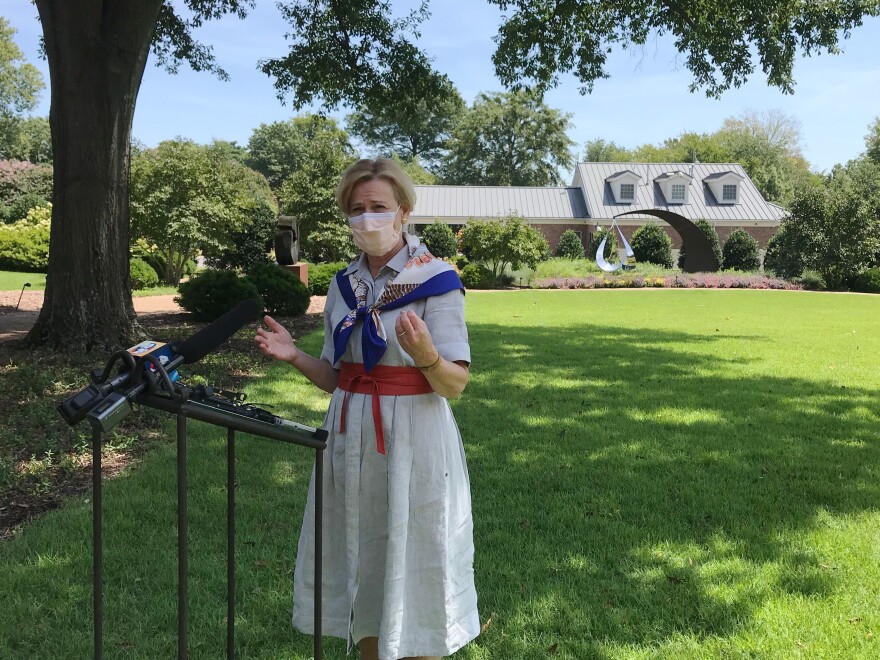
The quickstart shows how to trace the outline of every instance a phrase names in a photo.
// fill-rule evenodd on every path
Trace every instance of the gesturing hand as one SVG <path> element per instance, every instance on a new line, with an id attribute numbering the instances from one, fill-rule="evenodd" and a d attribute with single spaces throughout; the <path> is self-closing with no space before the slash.
<path id="1" fill-rule="evenodd" d="M 426 324 L 417 314 L 411 311 L 404 311 L 399 314 L 395 324 L 395 329 L 400 345 L 413 359 L 417 366 L 428 366 L 437 359 L 437 352 Z"/>
<path id="2" fill-rule="evenodd" d="M 261 351 L 265 354 L 273 358 L 287 362 L 291 362 L 300 350 L 295 345 L 288 331 L 271 317 L 267 315 L 263 318 L 268 330 L 259 327 L 255 339 Z"/>

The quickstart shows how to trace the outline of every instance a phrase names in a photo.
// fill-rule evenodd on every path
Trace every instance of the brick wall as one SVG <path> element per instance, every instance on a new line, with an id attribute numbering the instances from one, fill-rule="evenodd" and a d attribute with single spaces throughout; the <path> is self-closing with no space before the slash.
<path id="1" fill-rule="evenodd" d="M 552 254 L 554 253 L 561 234 L 567 229 L 572 229 L 581 232 L 581 236 L 585 249 L 589 248 L 589 235 L 596 230 L 596 224 L 588 225 L 533 225 L 540 230 L 550 244 Z M 742 228 L 758 241 L 760 250 L 765 250 L 770 237 L 777 231 L 777 227 L 748 226 Z M 667 233 L 672 241 L 672 249 L 680 250 L 682 241 L 677 232 L 669 225 L 663 222 L 656 223 Z M 720 226 L 715 228 L 722 246 L 732 232 L 739 227 L 733 226 Z M 627 240 L 631 242 L 633 233 L 640 227 L 631 225 L 625 225 L 620 228 Z"/>
<path id="2" fill-rule="evenodd" d="M 556 225 L 533 225 L 533 227 L 539 230 L 547 240 L 550 246 L 551 254 L 555 254 L 561 235 L 567 230 L 570 229 L 580 234 L 582 243 L 586 250 L 589 246 L 589 234 L 593 227 L 592 225 L 588 226 L 583 224 L 560 224 Z"/>

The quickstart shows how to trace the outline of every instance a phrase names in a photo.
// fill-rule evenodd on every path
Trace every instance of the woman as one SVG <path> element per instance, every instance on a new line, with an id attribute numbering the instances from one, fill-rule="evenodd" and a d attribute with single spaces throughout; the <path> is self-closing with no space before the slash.
<path id="1" fill-rule="evenodd" d="M 473 576 L 473 551 L 470 491 L 461 437 L 446 398 L 459 397 L 469 378 L 470 352 L 464 318 L 464 289 L 453 268 L 432 256 L 418 239 L 402 231 L 416 200 L 412 182 L 391 159 L 358 161 L 345 172 L 336 194 L 339 206 L 348 217 L 354 241 L 364 252 L 331 282 L 324 311 L 324 345 L 320 358 L 309 356 L 294 345 L 288 332 L 268 316 L 255 339 L 265 354 L 293 365 L 318 387 L 333 394 L 324 426 L 330 432 L 324 462 L 323 632 L 358 644 L 362 659 L 429 658 L 451 654 L 477 636 L 480 630 Z M 293 626 L 305 633 L 313 632 L 313 478 L 300 536 L 294 580 Z"/>

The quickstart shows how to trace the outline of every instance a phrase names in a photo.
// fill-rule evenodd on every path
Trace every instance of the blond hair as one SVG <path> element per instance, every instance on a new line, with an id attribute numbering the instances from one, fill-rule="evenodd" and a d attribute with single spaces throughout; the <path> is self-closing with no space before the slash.
<path id="1" fill-rule="evenodd" d="M 387 158 L 362 159 L 349 166 L 344 173 L 336 192 L 336 201 L 343 213 L 348 213 L 350 208 L 350 202 L 353 190 L 359 183 L 379 178 L 385 179 L 391 184 L 396 200 L 405 211 L 411 212 L 415 205 L 416 195 L 411 179 L 394 160 Z"/>

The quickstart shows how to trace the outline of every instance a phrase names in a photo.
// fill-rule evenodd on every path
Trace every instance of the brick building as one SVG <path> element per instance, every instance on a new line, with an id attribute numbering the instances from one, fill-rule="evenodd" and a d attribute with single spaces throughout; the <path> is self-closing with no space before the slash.
<path id="1" fill-rule="evenodd" d="M 598 227 L 609 227 L 618 214 L 644 209 L 661 209 L 674 212 L 690 220 L 705 219 L 715 226 L 722 245 L 734 229 L 743 228 L 757 240 L 762 251 L 785 215 L 785 209 L 765 200 L 739 164 L 725 163 L 627 163 L 588 162 L 577 164 L 571 187 L 441 186 L 416 185 L 417 201 L 410 218 L 416 229 L 437 219 L 452 225 L 465 225 L 469 220 L 498 218 L 513 214 L 521 216 L 543 233 L 554 251 L 562 233 L 569 228 L 579 234 L 586 248 Z M 617 218 L 617 223 L 628 240 L 639 226 L 650 222 L 660 225 L 671 236 L 674 251 L 681 247 L 680 237 L 669 225 L 652 216 L 637 214 Z"/>

